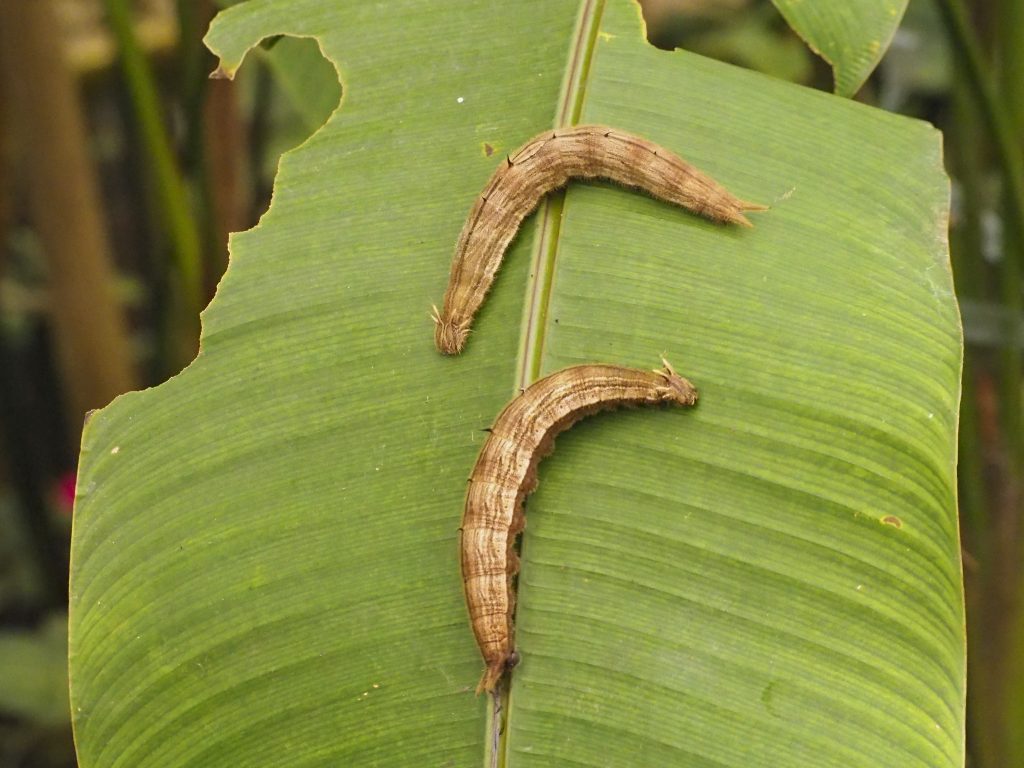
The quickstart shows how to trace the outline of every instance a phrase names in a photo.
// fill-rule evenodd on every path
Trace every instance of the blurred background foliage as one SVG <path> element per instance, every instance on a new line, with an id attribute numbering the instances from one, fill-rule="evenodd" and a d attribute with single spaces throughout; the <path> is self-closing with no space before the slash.
<path id="1" fill-rule="evenodd" d="M 232 82 L 208 78 L 216 63 L 200 41 L 219 4 L 203 0 L 16 0 L 0 3 L 0 716 L 0 766 L 74 766 L 66 688 L 67 556 L 77 448 L 84 417 L 123 391 L 157 385 L 186 366 L 198 348 L 198 312 L 210 299 L 227 262 L 227 234 L 251 227 L 268 207 L 277 158 L 316 130 L 338 104 L 341 86 L 312 40 L 268 40 Z M 906 15 L 879 67 L 854 98 L 874 106 L 926 119 L 945 131 L 947 168 L 953 180 L 951 251 L 967 337 L 959 479 L 969 638 L 968 765 L 974 768 L 1018 768 L 1024 764 L 1024 593 L 1022 497 L 1024 438 L 1021 429 L 1022 266 L 1024 241 L 1024 0 L 910 0 Z M 833 72 L 791 29 L 769 0 L 643 0 L 650 43 L 665 49 L 679 47 L 819 89 L 832 90 Z"/>

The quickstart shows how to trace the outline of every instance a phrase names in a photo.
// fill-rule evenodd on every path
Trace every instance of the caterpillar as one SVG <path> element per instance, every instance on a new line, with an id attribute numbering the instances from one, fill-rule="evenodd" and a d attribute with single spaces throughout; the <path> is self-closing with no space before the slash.
<path id="1" fill-rule="evenodd" d="M 514 547 L 515 537 L 525 526 L 524 498 L 536 488 L 538 462 L 552 450 L 555 436 L 590 414 L 615 407 L 663 404 L 694 406 L 698 397 L 695 387 L 663 359 L 663 369 L 650 371 L 605 364 L 587 364 L 567 368 L 536 381 L 502 410 L 483 445 L 469 480 L 461 529 L 460 556 L 464 591 L 473 632 L 487 668 L 476 689 L 477 693 L 494 690 L 505 671 L 518 661 L 513 642 L 513 617 L 515 598 L 512 582 L 520 567 Z"/>
<path id="2" fill-rule="evenodd" d="M 543 196 L 565 185 L 571 178 L 606 179 L 643 191 L 657 199 L 676 204 L 716 222 L 753 226 L 742 212 L 766 210 L 764 206 L 740 200 L 715 181 L 668 150 L 641 137 L 600 125 L 584 125 L 546 132 L 530 140 L 499 165 L 474 204 L 459 236 L 441 311 L 434 307 L 435 345 L 442 354 L 450 355 L 462 352 L 473 319 L 492 284 L 504 254 L 523 220 L 535 209 Z"/>

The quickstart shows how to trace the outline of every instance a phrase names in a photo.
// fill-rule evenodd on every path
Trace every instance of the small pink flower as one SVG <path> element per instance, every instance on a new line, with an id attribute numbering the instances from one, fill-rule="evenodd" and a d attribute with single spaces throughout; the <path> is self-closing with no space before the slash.
<path id="1" fill-rule="evenodd" d="M 72 470 L 62 473 L 55 483 L 55 496 L 57 511 L 66 516 L 71 516 L 75 497 L 76 483 L 76 471 Z"/>

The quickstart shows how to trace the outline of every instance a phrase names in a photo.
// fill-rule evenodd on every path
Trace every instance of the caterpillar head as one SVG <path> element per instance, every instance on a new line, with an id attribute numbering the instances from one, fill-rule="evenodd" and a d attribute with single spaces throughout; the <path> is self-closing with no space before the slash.
<path id="1" fill-rule="evenodd" d="M 683 406 L 691 406 L 695 404 L 698 398 L 698 392 L 691 382 L 678 374 L 670 363 L 662 357 L 663 369 L 654 371 L 664 379 L 664 384 L 659 390 L 662 402 L 669 402 Z"/>
<path id="2" fill-rule="evenodd" d="M 447 316 L 442 316 L 434 306 L 433 319 L 435 323 L 435 345 L 442 354 L 449 355 L 455 355 L 461 353 L 469 333 L 468 321 L 463 321 Z"/>

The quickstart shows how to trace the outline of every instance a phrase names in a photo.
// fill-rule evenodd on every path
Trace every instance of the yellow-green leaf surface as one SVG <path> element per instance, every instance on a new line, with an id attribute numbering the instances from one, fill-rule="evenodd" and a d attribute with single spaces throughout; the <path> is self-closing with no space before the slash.
<path id="1" fill-rule="evenodd" d="M 906 9 L 908 0 L 808 0 L 773 0 L 774 4 L 797 33 L 806 41 L 809 46 L 833 67 L 836 94 L 848 97 L 854 95 L 868 78 L 888 48 Z"/>
<path id="2" fill-rule="evenodd" d="M 272 207 L 257 228 L 232 238 L 232 263 L 204 320 L 202 354 L 186 372 L 156 389 L 124 396 L 90 420 L 84 436 L 73 542 L 70 632 L 73 717 L 82 768 L 195 766 L 478 766 L 489 760 L 489 701 L 472 693 L 482 666 L 465 614 L 456 550 L 465 483 L 489 424 L 525 379 L 589 360 L 654 368 L 662 352 L 701 389 L 694 410 L 640 410 L 595 416 L 562 435 L 528 507 L 517 617 L 521 662 L 512 675 L 499 763 L 506 766 L 683 766 L 687 768 L 960 768 L 963 757 L 963 616 L 953 473 L 961 350 L 945 237 L 949 195 L 932 127 L 686 53 L 658 51 L 645 42 L 638 8 L 629 0 L 371 4 L 255 1 L 222 13 L 207 38 L 226 71 L 236 71 L 248 49 L 269 35 L 315 36 L 343 79 L 343 102 L 326 126 L 281 161 Z M 643 135 L 683 155 L 743 197 L 771 205 L 751 229 L 725 228 L 611 184 L 575 184 L 526 221 L 461 357 L 444 359 L 433 349 L 430 308 L 443 294 L 454 243 L 475 197 L 504 154 L 547 127 L 595 121 Z"/>

